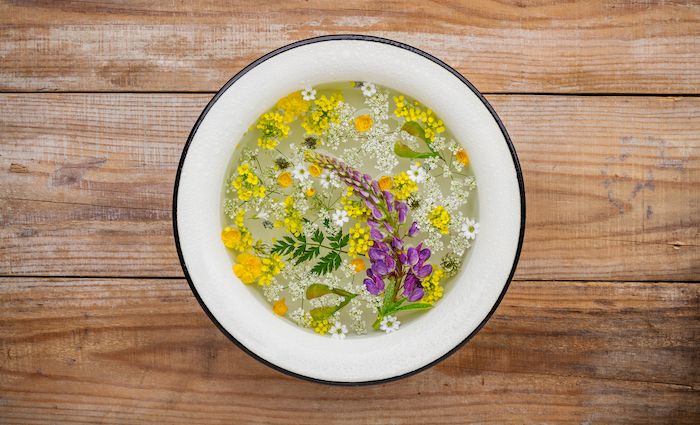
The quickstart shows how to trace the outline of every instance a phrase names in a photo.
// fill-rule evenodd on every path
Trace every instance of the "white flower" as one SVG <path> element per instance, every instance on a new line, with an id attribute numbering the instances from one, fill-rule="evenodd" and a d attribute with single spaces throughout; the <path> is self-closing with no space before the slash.
<path id="1" fill-rule="evenodd" d="M 408 174 L 409 179 L 416 183 L 421 183 L 425 181 L 427 176 L 427 173 L 420 163 L 417 162 L 411 166 L 407 174 Z"/>
<path id="2" fill-rule="evenodd" d="M 338 322 L 337 322 L 331 327 L 329 332 L 332 338 L 337 339 L 345 339 L 346 335 L 348 332 L 348 330 L 346 326 Z"/>
<path id="3" fill-rule="evenodd" d="M 311 87 L 307 87 L 303 89 L 301 93 L 304 100 L 306 101 L 310 101 L 315 100 L 316 96 L 316 90 Z"/>
<path id="4" fill-rule="evenodd" d="M 333 221 L 338 227 L 342 227 L 344 223 L 350 222 L 349 221 L 349 217 L 347 211 L 343 210 L 337 210 L 333 213 L 332 218 Z"/>
<path id="5" fill-rule="evenodd" d="M 463 224 L 461 228 L 461 234 L 467 239 L 475 239 L 475 237 L 479 231 L 479 224 L 474 221 L 474 220 L 467 218 Z"/>
<path id="6" fill-rule="evenodd" d="M 374 84 L 373 83 L 363 82 L 361 86 L 361 90 L 364 96 L 369 97 L 373 96 L 376 92 L 376 88 Z"/>
<path id="7" fill-rule="evenodd" d="M 294 167 L 294 168 L 292 172 L 294 178 L 295 178 L 301 182 L 302 182 L 306 181 L 309 177 L 309 172 L 303 164 L 299 164 Z"/>
<path id="8" fill-rule="evenodd" d="M 337 178 L 334 173 L 324 169 L 322 173 L 319 177 L 321 186 L 326 189 L 333 187 L 340 187 L 340 182 Z"/>
<path id="9" fill-rule="evenodd" d="M 398 330 L 401 323 L 398 319 L 394 316 L 389 315 L 384 317 L 380 323 L 380 329 L 386 332 L 387 334 Z"/>

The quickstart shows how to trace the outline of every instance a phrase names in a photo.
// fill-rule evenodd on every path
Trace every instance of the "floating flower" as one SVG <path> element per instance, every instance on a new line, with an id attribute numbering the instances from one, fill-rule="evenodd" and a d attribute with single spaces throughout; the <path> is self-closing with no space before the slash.
<path id="1" fill-rule="evenodd" d="M 306 87 L 305 89 L 301 91 L 302 98 L 306 101 L 312 101 L 316 99 L 316 90 L 311 87 Z"/>
<path id="2" fill-rule="evenodd" d="M 391 333 L 398 330 L 401 323 L 395 316 L 389 315 L 383 318 L 380 323 L 380 329 L 386 333 Z"/>
<path id="3" fill-rule="evenodd" d="M 260 276 L 262 272 L 262 261 L 258 256 L 248 253 L 241 253 L 236 258 L 236 262 L 233 267 L 234 274 L 245 284 L 248 285 L 254 283 Z"/>
<path id="4" fill-rule="evenodd" d="M 274 149 L 278 144 L 280 139 L 287 137 L 289 130 L 289 126 L 286 125 L 284 117 L 278 112 L 269 112 L 262 115 L 255 127 L 260 130 L 261 135 L 258 139 L 258 145 L 264 149 Z"/>
<path id="5" fill-rule="evenodd" d="M 416 161 L 410 168 L 408 172 L 408 176 L 412 181 L 416 183 L 420 183 L 424 182 L 427 176 L 427 173 L 420 163 Z"/>
<path id="6" fill-rule="evenodd" d="M 404 200 L 408 198 L 411 194 L 417 191 L 417 186 L 415 182 L 411 180 L 406 172 L 402 172 L 393 178 L 393 187 L 391 192 L 396 198 L 400 200 Z"/>
<path id="7" fill-rule="evenodd" d="M 310 174 L 306 167 L 305 168 L 303 164 L 299 164 L 294 167 L 294 168 L 292 172 L 294 178 L 302 182 L 306 181 L 309 177 Z"/>
<path id="8" fill-rule="evenodd" d="M 371 212 L 369 208 L 360 200 L 354 199 L 355 190 L 351 187 L 348 187 L 345 195 L 341 199 L 341 204 L 350 217 L 357 219 L 364 219 L 370 216 Z"/>
<path id="9" fill-rule="evenodd" d="M 280 173 L 277 178 L 277 182 L 281 187 L 285 188 L 289 187 L 292 183 L 292 177 L 290 173 L 285 171 L 285 172 Z"/>
<path id="10" fill-rule="evenodd" d="M 365 97 L 369 97 L 373 96 L 376 92 L 376 86 L 372 83 L 367 82 L 363 82 L 360 88 L 362 92 Z"/>
<path id="11" fill-rule="evenodd" d="M 339 93 L 328 97 L 324 95 L 315 100 L 309 111 L 305 114 L 305 118 L 301 125 L 309 134 L 316 135 L 321 135 L 329 127 L 331 123 L 336 123 L 340 122 L 338 107 L 343 101 L 343 96 Z"/>
<path id="12" fill-rule="evenodd" d="M 246 162 L 237 167 L 237 177 L 231 182 L 231 186 L 236 189 L 239 200 L 248 201 L 253 197 L 264 198 L 266 194 L 266 188 L 262 186 L 259 178 L 253 171 L 248 163 Z"/>
<path id="13" fill-rule="evenodd" d="M 294 92 L 279 100 L 276 107 L 283 112 L 282 120 L 286 123 L 290 123 L 296 119 L 299 116 L 307 111 L 311 104 L 304 98 L 300 92 Z"/>
<path id="14" fill-rule="evenodd" d="M 461 234 L 467 239 L 475 239 L 475 238 L 479 231 L 479 224 L 472 219 L 467 218 L 463 224 L 461 228 Z"/>
<path id="15" fill-rule="evenodd" d="M 434 141 L 436 135 L 445 131 L 445 127 L 443 122 L 435 116 L 432 110 L 422 108 L 419 102 L 414 101 L 412 105 L 410 103 L 404 96 L 394 97 L 395 108 L 394 113 L 396 117 L 405 118 L 407 122 L 417 122 L 423 124 L 425 136 L 430 142 Z"/>
<path id="16" fill-rule="evenodd" d="M 306 190 L 305 194 L 307 197 L 311 197 L 315 195 L 316 194 L 316 190 L 312 187 L 310 187 Z"/>
<path id="17" fill-rule="evenodd" d="M 287 313 L 288 309 L 287 304 L 286 306 L 285 298 L 280 298 L 282 299 L 279 299 L 274 303 L 272 308 L 274 313 L 278 315 L 279 316 L 283 316 Z"/>
<path id="18" fill-rule="evenodd" d="M 379 186 L 382 191 L 390 190 L 391 189 L 393 185 L 392 178 L 389 176 L 383 176 L 379 178 L 378 182 Z"/>
<path id="19" fill-rule="evenodd" d="M 455 155 L 455 159 L 461 164 L 464 166 L 468 166 L 470 161 L 469 157 L 467 153 L 464 149 L 460 148 L 461 149 L 458 149 Z"/>
<path id="20" fill-rule="evenodd" d="M 318 166 L 315 164 L 311 164 L 308 169 L 310 174 L 315 177 L 319 177 L 321 175 L 322 171 L 322 169 Z"/>
<path id="21" fill-rule="evenodd" d="M 275 222 L 273 226 L 278 228 L 283 226 L 291 233 L 296 236 L 300 235 L 303 229 L 303 216 L 299 210 L 295 206 L 294 197 L 290 196 L 284 200 L 284 218 Z"/>
<path id="22" fill-rule="evenodd" d="M 371 128 L 373 124 L 372 119 L 369 115 L 360 115 L 362 116 L 358 116 L 355 120 L 355 127 L 358 131 L 362 132 L 366 132 L 367 131 Z"/>
<path id="23" fill-rule="evenodd" d="M 350 264 L 351 264 L 355 272 L 359 273 L 360 272 L 364 270 L 365 270 L 365 263 L 363 259 L 361 258 L 356 258 L 352 260 L 351 260 Z"/>
<path id="24" fill-rule="evenodd" d="M 345 339 L 346 335 L 347 335 L 348 331 L 347 327 L 339 322 L 337 322 L 333 324 L 334 325 L 330 328 L 329 332 L 332 338 L 337 339 Z"/>
<path id="25" fill-rule="evenodd" d="M 348 254 L 351 257 L 356 257 L 366 255 L 368 250 L 374 243 L 370 238 L 369 229 L 368 227 L 363 227 L 360 223 L 356 223 L 354 227 L 349 230 L 350 236 Z"/>
<path id="26" fill-rule="evenodd" d="M 421 301 L 429 304 L 433 304 L 440 299 L 443 295 L 443 288 L 440 283 L 445 274 L 443 270 L 439 268 L 435 268 L 430 276 L 422 282 L 423 287 L 425 294 Z"/>
<path id="27" fill-rule="evenodd" d="M 333 172 L 324 169 L 319 177 L 319 181 L 321 185 L 325 190 L 331 187 L 340 187 L 340 183 L 338 179 Z"/>
<path id="28" fill-rule="evenodd" d="M 333 214 L 332 218 L 333 222 L 336 226 L 341 227 L 346 223 L 349 222 L 349 216 L 347 211 L 343 210 L 336 210 Z"/>
<path id="29" fill-rule="evenodd" d="M 273 277 L 279 274 L 285 265 L 282 261 L 280 255 L 275 253 L 266 258 L 262 259 L 262 265 L 258 285 L 263 286 L 269 285 L 272 281 Z"/>
<path id="30" fill-rule="evenodd" d="M 330 322 L 326 319 L 322 320 L 315 320 L 311 321 L 310 326 L 314 331 L 320 335 L 325 335 L 329 331 L 331 326 Z"/>
<path id="31" fill-rule="evenodd" d="M 251 248 L 253 241 L 252 235 L 248 231 L 244 230 L 243 231 L 237 228 L 226 227 L 222 232 L 221 238 L 225 246 L 236 251 L 241 252 L 247 251 Z"/>
<path id="32" fill-rule="evenodd" d="M 451 219 L 449 214 L 443 206 L 437 206 L 432 210 L 428 216 L 428 219 L 435 228 L 439 230 L 443 234 L 447 234 L 449 230 L 448 227 Z"/>

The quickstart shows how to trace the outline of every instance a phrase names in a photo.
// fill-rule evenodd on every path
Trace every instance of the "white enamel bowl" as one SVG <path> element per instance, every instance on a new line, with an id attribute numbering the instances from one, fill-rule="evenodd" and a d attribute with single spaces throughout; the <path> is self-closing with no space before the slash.
<path id="1" fill-rule="evenodd" d="M 175 237 L 181 263 L 195 296 L 214 323 L 236 344 L 257 359 L 278 370 L 299 377 L 327 383 L 356 384 L 381 382 L 410 375 L 431 366 L 455 351 L 480 329 L 492 314 L 505 293 L 516 266 L 523 238 L 525 207 L 522 178 L 516 155 L 505 129 L 490 105 L 466 79 L 437 59 L 417 49 L 386 39 L 354 35 L 338 35 L 304 40 L 271 52 L 242 70 L 221 89 L 207 106 L 194 126 L 183 152 L 176 180 L 173 207 Z M 227 166 L 238 141 L 251 123 L 284 95 L 307 86 L 338 81 L 371 81 L 400 91 L 432 108 L 468 151 L 478 185 L 480 232 L 460 273 L 450 284 L 450 290 L 434 308 L 392 334 L 374 334 L 342 340 L 320 337 L 272 314 L 270 308 L 232 274 L 230 257 L 220 240 L 222 195 L 221 190 Z"/>

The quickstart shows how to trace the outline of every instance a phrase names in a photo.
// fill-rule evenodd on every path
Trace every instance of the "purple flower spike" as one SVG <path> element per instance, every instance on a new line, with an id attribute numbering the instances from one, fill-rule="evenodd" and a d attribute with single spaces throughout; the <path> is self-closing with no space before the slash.
<path id="1" fill-rule="evenodd" d="M 417 222 L 414 221 L 408 231 L 408 236 L 412 237 L 413 236 L 419 231 Z"/>
<path id="2" fill-rule="evenodd" d="M 406 216 L 408 211 L 408 207 L 406 203 L 402 202 L 396 202 L 395 207 L 398 212 L 398 219 L 400 224 L 403 224 L 406 220 Z"/>
<path id="3" fill-rule="evenodd" d="M 370 230 L 370 235 L 372 239 L 376 241 L 380 241 L 384 239 L 384 235 L 375 227 L 371 227 Z"/>
<path id="4" fill-rule="evenodd" d="M 412 265 L 412 266 L 417 264 L 419 260 L 419 254 L 417 249 L 413 247 L 412 247 L 407 250 L 407 264 Z"/>
<path id="5" fill-rule="evenodd" d="M 424 290 L 421 286 L 417 287 L 408 295 L 408 299 L 410 302 L 414 302 L 419 300 L 423 298 L 424 294 Z"/>

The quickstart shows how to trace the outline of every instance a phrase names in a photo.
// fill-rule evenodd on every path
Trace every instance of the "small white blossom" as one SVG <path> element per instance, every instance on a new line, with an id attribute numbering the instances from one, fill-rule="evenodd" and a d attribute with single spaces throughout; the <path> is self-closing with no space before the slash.
<path id="1" fill-rule="evenodd" d="M 317 91 L 311 87 L 307 87 L 303 89 L 301 93 L 304 100 L 306 101 L 310 101 L 315 100 Z"/>
<path id="2" fill-rule="evenodd" d="M 472 219 L 467 218 L 462 226 L 461 230 L 461 234 L 467 239 L 475 239 L 475 238 L 479 231 L 479 224 Z"/>
<path id="3" fill-rule="evenodd" d="M 327 189 L 331 187 L 335 187 L 336 188 L 340 187 L 340 182 L 335 173 L 324 169 L 322 173 L 319 177 L 320 183 L 323 188 Z"/>
<path id="4" fill-rule="evenodd" d="M 376 87 L 373 83 L 363 82 L 361 86 L 361 90 L 364 96 L 369 97 L 373 96 L 376 92 Z"/>
<path id="5" fill-rule="evenodd" d="M 309 177 L 309 172 L 306 167 L 302 164 L 300 163 L 294 167 L 293 172 L 292 170 L 293 177 L 301 182 L 305 182 Z"/>
<path id="6" fill-rule="evenodd" d="M 331 327 L 329 332 L 332 338 L 337 339 L 345 339 L 346 335 L 348 332 L 348 330 L 346 326 L 339 322 L 337 322 Z"/>
<path id="7" fill-rule="evenodd" d="M 420 163 L 417 162 L 411 166 L 407 174 L 408 174 L 409 179 L 416 183 L 421 183 L 425 181 L 427 176 L 427 173 Z"/>
<path id="8" fill-rule="evenodd" d="M 380 329 L 388 334 L 398 330 L 401 323 L 395 316 L 388 315 L 384 317 L 380 323 Z"/>
<path id="9" fill-rule="evenodd" d="M 332 218 L 333 222 L 339 227 L 342 227 L 345 223 L 349 222 L 349 217 L 347 211 L 343 210 L 337 210 L 333 213 Z"/>

